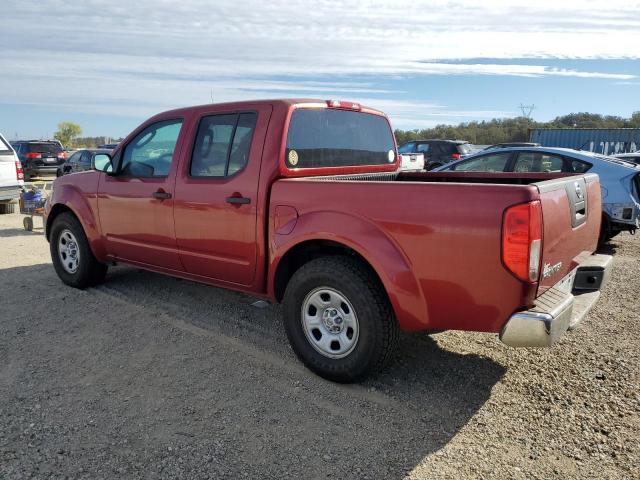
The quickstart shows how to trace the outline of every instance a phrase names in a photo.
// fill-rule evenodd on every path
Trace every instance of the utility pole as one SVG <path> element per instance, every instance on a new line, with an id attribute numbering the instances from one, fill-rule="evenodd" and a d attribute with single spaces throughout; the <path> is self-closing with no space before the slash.
<path id="1" fill-rule="evenodd" d="M 522 116 L 528 120 L 530 121 L 533 110 L 537 107 L 533 104 L 531 105 L 525 105 L 521 103 L 519 106 L 520 111 L 521 109 Z"/>

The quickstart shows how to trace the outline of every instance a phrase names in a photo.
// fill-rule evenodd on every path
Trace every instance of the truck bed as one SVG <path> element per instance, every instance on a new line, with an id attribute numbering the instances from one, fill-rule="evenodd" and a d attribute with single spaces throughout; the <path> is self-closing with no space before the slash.
<path id="1" fill-rule="evenodd" d="M 271 205 L 294 205 L 299 218 L 295 231 L 304 236 L 305 220 L 316 230 L 325 221 L 327 238 L 349 243 L 357 251 L 367 252 L 376 237 L 387 238 L 399 250 L 410 269 L 405 275 L 413 275 L 423 297 L 420 305 L 408 296 L 393 303 L 405 305 L 402 324 L 409 329 L 453 329 L 498 332 L 513 312 L 530 308 L 538 296 L 558 282 L 595 250 L 599 220 L 600 190 L 596 175 L 575 176 L 553 173 L 527 174 L 426 172 L 422 173 L 378 174 L 282 179 L 274 183 L 271 196 Z M 538 283 L 525 284 L 504 267 L 501 254 L 503 215 L 507 207 L 536 200 L 541 201 L 543 218 L 543 236 L 551 240 L 543 242 L 540 272 L 547 264 L 553 273 L 544 277 L 541 272 Z M 578 181 L 587 192 L 589 219 L 577 227 L 572 227 L 568 191 Z M 286 235 L 274 234 L 276 244 L 287 241 Z M 385 263 L 390 259 L 367 259 L 373 263 Z M 417 311 L 425 305 L 427 311 Z M 393 292 L 399 296 L 404 292 Z"/>

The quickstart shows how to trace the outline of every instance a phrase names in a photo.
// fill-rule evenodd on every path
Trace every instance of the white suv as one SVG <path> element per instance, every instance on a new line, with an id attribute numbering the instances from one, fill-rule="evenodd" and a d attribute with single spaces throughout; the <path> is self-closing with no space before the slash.
<path id="1" fill-rule="evenodd" d="M 24 176 L 21 164 L 14 150 L 6 139 L 0 133 L 0 214 L 9 213 L 13 213 L 15 209 L 15 199 L 19 198 L 20 192 L 24 182 Z"/>

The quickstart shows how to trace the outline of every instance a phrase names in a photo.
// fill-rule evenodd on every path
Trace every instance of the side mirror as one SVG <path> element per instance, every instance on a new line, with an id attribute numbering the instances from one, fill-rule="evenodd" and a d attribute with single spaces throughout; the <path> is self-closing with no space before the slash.
<path id="1" fill-rule="evenodd" d="M 96 154 L 94 160 L 94 165 L 96 170 L 104 172 L 109 174 L 113 172 L 113 168 L 112 161 L 111 157 L 107 154 Z"/>

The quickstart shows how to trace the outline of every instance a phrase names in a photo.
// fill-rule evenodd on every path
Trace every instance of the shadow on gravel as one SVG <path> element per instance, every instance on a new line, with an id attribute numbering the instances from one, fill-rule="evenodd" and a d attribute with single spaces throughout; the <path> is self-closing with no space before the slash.
<path id="1" fill-rule="evenodd" d="M 398 354 L 387 370 L 361 385 L 340 385 L 322 380 L 302 367 L 288 346 L 277 306 L 260 309 L 251 306 L 252 297 L 123 267 L 112 269 L 104 285 L 81 292 L 62 286 L 49 265 L 0 270 L 0 284 L 7 300 L 0 326 L 0 357 L 11 360 L 0 364 L 0 433 L 0 460 L 9 476 L 18 475 L 126 478 L 401 478 L 426 457 L 444 447 L 484 404 L 506 369 L 487 357 L 443 350 L 427 335 L 402 335 Z M 38 302 L 38 292 L 19 287 L 37 281 L 47 288 L 48 303 Z M 24 315 L 23 304 L 31 305 L 28 317 Z"/>
<path id="2" fill-rule="evenodd" d="M 598 245 L 597 252 L 597 253 L 602 254 L 612 255 L 616 253 L 616 248 L 617 250 L 618 245 L 610 241 L 603 244 Z"/>
<path id="3" fill-rule="evenodd" d="M 34 231 L 28 231 L 23 229 L 11 228 L 0 229 L 0 238 L 7 237 L 29 236 L 36 235 L 43 235 L 44 231 L 41 227 L 34 226 Z"/>

